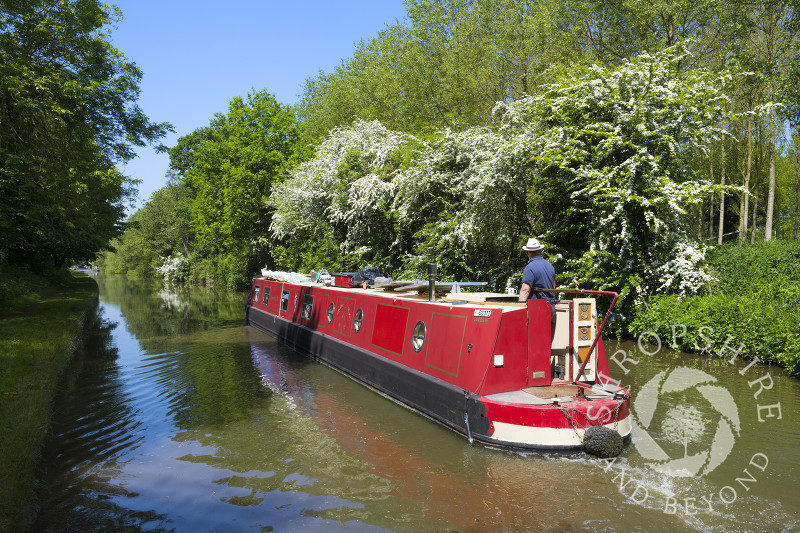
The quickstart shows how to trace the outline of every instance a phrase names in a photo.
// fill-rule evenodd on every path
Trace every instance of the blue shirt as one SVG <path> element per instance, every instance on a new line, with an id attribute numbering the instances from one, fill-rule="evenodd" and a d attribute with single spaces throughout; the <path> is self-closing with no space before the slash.
<path id="1" fill-rule="evenodd" d="M 531 258 L 526 265 L 524 269 L 522 283 L 527 283 L 532 289 L 539 288 L 555 288 L 555 271 L 553 266 L 539 254 Z M 539 292 L 531 290 L 529 298 L 544 299 L 542 298 L 554 299 L 554 293 L 550 292 Z"/>

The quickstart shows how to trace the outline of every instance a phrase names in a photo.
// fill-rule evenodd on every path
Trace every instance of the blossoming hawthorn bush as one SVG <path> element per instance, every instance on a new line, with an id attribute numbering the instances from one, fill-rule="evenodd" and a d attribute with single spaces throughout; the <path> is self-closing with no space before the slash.
<path id="1" fill-rule="evenodd" d="M 675 291 L 692 295 L 712 279 L 702 268 L 706 247 L 693 241 L 687 231 L 687 210 L 719 187 L 696 173 L 690 163 L 692 156 L 708 153 L 711 144 L 727 134 L 720 126 L 727 97 L 722 92 L 730 76 L 701 72 L 681 72 L 678 67 L 683 56 L 679 47 L 654 55 L 643 55 L 614 69 L 595 65 L 572 73 L 548 88 L 544 93 L 496 107 L 502 115 L 501 131 L 517 138 L 516 143 L 528 143 L 535 155 L 530 161 L 535 173 L 528 196 L 533 213 L 543 213 L 541 221 L 532 221 L 533 230 L 564 254 L 563 275 L 587 286 L 623 289 L 623 297 L 632 293 L 636 301 L 649 294 Z"/>
<path id="2" fill-rule="evenodd" d="M 397 213 L 396 217 L 414 237 L 414 248 L 405 265 L 410 272 L 424 272 L 426 262 L 438 262 L 442 275 L 456 279 L 481 279 L 503 285 L 510 269 L 516 272 L 523 264 L 519 241 L 528 231 L 525 197 L 530 170 L 527 160 L 531 157 L 524 146 L 515 146 L 512 139 L 486 128 L 473 128 L 461 133 L 447 131 L 440 138 L 425 144 L 414 164 L 398 172 L 395 181 L 397 185 L 393 207 Z"/>
<path id="3" fill-rule="evenodd" d="M 162 263 L 156 270 L 162 277 L 167 284 L 174 284 L 186 280 L 189 276 L 189 261 L 182 253 L 178 253 L 165 257 L 161 257 Z"/>
<path id="4" fill-rule="evenodd" d="M 340 254 L 354 254 L 363 260 L 380 263 L 396 253 L 392 250 L 395 234 L 391 208 L 395 187 L 392 177 L 401 159 L 400 152 L 406 145 L 416 142 L 414 137 L 389 130 L 376 121 L 356 120 L 351 127 L 334 129 L 318 148 L 314 158 L 293 168 L 290 178 L 276 186 L 267 203 L 274 209 L 271 230 L 274 236 L 283 239 L 300 234 L 317 240 L 334 239 L 338 243 Z"/>

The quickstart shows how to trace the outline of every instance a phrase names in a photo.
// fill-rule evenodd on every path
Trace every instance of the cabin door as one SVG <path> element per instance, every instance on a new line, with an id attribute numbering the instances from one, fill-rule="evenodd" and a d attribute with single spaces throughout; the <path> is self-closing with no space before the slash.
<path id="1" fill-rule="evenodd" d="M 528 315 L 527 338 L 527 386 L 533 386 L 550 385 L 551 379 L 551 301 L 546 299 L 528 299 L 527 304 Z"/>

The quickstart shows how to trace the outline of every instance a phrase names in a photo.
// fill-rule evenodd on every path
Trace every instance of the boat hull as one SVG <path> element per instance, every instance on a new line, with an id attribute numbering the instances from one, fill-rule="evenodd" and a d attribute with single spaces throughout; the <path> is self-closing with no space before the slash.
<path id="1" fill-rule="evenodd" d="M 341 339 L 251 305 L 247 306 L 247 324 L 283 341 L 292 347 L 360 382 L 387 397 L 467 437 L 489 445 L 514 448 L 552 450 L 579 449 L 583 447 L 583 432 L 593 425 L 603 425 L 614 429 L 623 437 L 629 436 L 631 430 L 627 398 L 606 393 L 602 397 L 586 398 L 562 397 L 555 400 L 545 400 L 517 391 L 516 396 L 482 395 L 347 342 Z"/>
<path id="2" fill-rule="evenodd" d="M 485 406 L 479 401 L 481 397 L 444 381 L 376 355 L 328 335 L 322 334 L 304 326 L 254 308 L 248 308 L 248 324 L 283 341 L 292 347 L 368 386 L 388 397 L 433 419 L 461 433 L 466 434 L 465 412 L 471 429 L 479 434 L 487 432 L 489 427 Z"/>

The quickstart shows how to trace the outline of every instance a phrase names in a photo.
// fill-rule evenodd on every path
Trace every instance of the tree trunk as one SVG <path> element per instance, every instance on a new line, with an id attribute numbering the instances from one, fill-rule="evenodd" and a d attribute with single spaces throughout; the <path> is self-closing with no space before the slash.
<path id="1" fill-rule="evenodd" d="M 763 137 L 762 123 L 759 120 L 755 125 L 755 131 L 758 136 L 757 147 L 758 147 L 757 152 L 755 155 L 755 178 L 752 189 L 753 199 L 753 212 L 752 221 L 751 244 L 754 244 L 757 230 L 757 219 L 759 190 L 761 173 L 761 169 L 763 165 L 763 142 L 760 141 Z"/>
<path id="2" fill-rule="evenodd" d="M 698 206 L 697 211 L 698 218 L 697 221 L 697 241 L 702 243 L 703 239 L 703 228 L 704 222 L 703 218 L 704 208 L 704 202 L 701 201 Z"/>
<path id="3" fill-rule="evenodd" d="M 772 239 L 775 190 L 776 185 L 775 180 L 775 127 L 776 129 L 774 110 L 774 106 L 771 105 L 769 111 L 770 134 L 769 135 L 769 185 L 767 201 L 767 206 L 764 241 L 768 241 Z"/>
<path id="4" fill-rule="evenodd" d="M 753 148 L 752 147 L 752 118 L 750 114 L 747 114 L 746 125 L 747 147 L 747 158 L 745 171 L 743 177 L 743 185 L 744 191 L 740 208 L 740 232 L 739 236 L 740 242 L 744 243 L 747 239 L 749 199 L 749 185 L 751 173 Z"/>
<path id="5" fill-rule="evenodd" d="M 182 226 L 180 226 L 180 235 L 182 243 L 186 256 L 187 259 L 191 259 L 191 254 L 188 245 L 184 230 Z"/>
<path id="6" fill-rule="evenodd" d="M 708 235 L 709 235 L 708 240 L 711 240 L 713 235 L 713 226 L 714 196 L 713 191 L 709 197 L 709 209 L 708 214 L 709 218 Z M 714 176 L 713 161 L 709 157 L 710 177 L 711 184 L 715 183 Z"/>
<path id="7" fill-rule="evenodd" d="M 800 142 L 800 126 L 794 133 L 794 145 L 795 149 L 794 158 L 794 165 L 795 169 L 794 180 L 794 212 L 793 235 L 794 240 L 798 238 L 798 220 L 800 217 Z"/>
<path id="8" fill-rule="evenodd" d="M 721 191 L 720 196 L 719 221 L 718 230 L 718 244 L 721 245 L 723 241 L 725 204 L 725 195 L 724 191 Z M 721 141 L 721 174 L 720 183 L 723 187 L 726 181 L 725 140 L 724 135 Z"/>
<path id="9" fill-rule="evenodd" d="M 795 171 L 794 186 L 795 198 L 794 213 L 793 236 L 794 240 L 798 238 L 798 213 L 800 210 L 800 171 L 797 167 L 797 160 L 796 162 Z"/>

